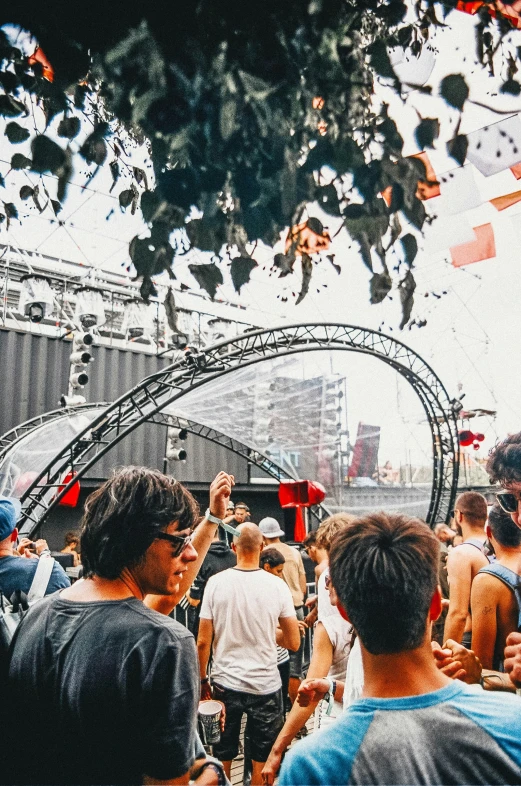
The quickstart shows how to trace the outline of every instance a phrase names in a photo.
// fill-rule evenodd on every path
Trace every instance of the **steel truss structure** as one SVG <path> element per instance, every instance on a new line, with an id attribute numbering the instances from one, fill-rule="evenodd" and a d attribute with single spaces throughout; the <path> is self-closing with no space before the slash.
<path id="1" fill-rule="evenodd" d="M 233 452 L 264 471 L 279 482 L 283 480 L 292 480 L 296 479 L 269 457 L 258 451 L 253 450 L 243 443 L 221 432 L 192 420 L 160 412 L 154 415 L 147 421 L 160 425 L 183 429 L 190 433 L 215 443 Z M 106 402 L 86 404 L 72 408 L 62 408 L 48 412 L 27 421 L 15 427 L 0 437 L 0 471 L 4 460 L 12 450 L 30 434 L 33 434 L 49 423 L 62 419 L 67 419 L 70 415 L 91 412 L 101 409 L 105 410 L 110 405 Z M 317 524 L 330 515 L 330 511 L 322 504 L 312 506 L 310 511 Z M 35 528 L 27 518 L 20 526 L 21 535 L 33 534 L 40 525 L 40 521 Z"/>
<path id="2" fill-rule="evenodd" d="M 113 403 L 72 440 L 47 464 L 21 498 L 23 509 L 22 532 L 32 534 L 42 523 L 75 481 L 80 478 L 111 448 L 143 423 L 149 421 L 167 423 L 164 409 L 186 393 L 237 369 L 273 358 L 305 352 L 341 350 L 359 352 L 382 360 L 405 378 L 415 390 L 424 408 L 431 432 L 433 453 L 433 484 L 427 520 L 431 525 L 439 521 L 448 521 L 457 490 L 459 462 L 457 423 L 450 399 L 441 381 L 424 360 L 406 345 L 384 334 L 360 327 L 334 323 L 301 324 L 248 332 L 233 339 L 221 341 L 199 352 L 191 352 L 163 370 L 148 377 Z M 66 486 L 62 484 L 64 477 L 71 472 L 75 475 Z M 258 454 L 261 461 L 262 454 L 250 447 L 245 450 Z M 230 443 L 237 443 L 231 437 L 225 437 Z M 221 435 L 215 441 L 223 443 Z"/>

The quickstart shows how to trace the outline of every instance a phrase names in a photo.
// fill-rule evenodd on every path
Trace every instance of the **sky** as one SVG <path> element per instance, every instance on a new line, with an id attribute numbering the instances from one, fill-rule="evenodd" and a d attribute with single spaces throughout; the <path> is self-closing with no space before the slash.
<path id="1" fill-rule="evenodd" d="M 369 273 L 361 261 L 356 247 L 343 230 L 334 240 L 331 248 L 342 271 L 339 275 L 327 261 L 316 266 L 308 296 L 296 307 L 291 293 L 300 291 L 299 274 L 281 280 L 269 272 L 274 251 L 261 248 L 256 256 L 260 264 L 239 296 L 226 283 L 219 293 L 235 302 L 254 307 L 265 316 L 266 324 L 325 321 L 344 322 L 381 330 L 408 344 L 428 362 L 442 380 L 451 397 L 465 392 L 464 407 L 497 410 L 497 418 L 474 419 L 470 427 L 485 433 L 486 439 L 478 455 L 485 455 L 497 438 L 521 429 L 521 404 L 518 391 L 521 358 L 515 339 L 520 330 L 521 276 L 521 203 L 498 214 L 486 199 L 521 188 L 509 171 L 486 178 L 472 167 L 471 185 L 456 191 L 456 198 L 472 207 L 448 215 L 447 221 L 453 229 L 493 222 L 497 253 L 496 258 L 455 269 L 445 248 L 435 251 L 426 244 L 417 257 L 414 318 L 427 321 L 425 327 L 399 330 L 401 311 L 396 291 L 380 305 L 369 305 Z M 88 168 L 75 173 L 59 224 L 49 206 L 41 215 L 29 201 L 7 233 L 2 227 L 0 241 L 117 272 L 125 272 L 129 262 L 127 250 L 129 240 L 144 229 L 141 219 L 122 212 L 116 198 L 127 175 L 123 174 L 121 183 L 110 194 L 111 178 L 107 167 L 86 184 Z M 377 98 L 388 103 L 405 141 L 404 156 L 419 152 L 413 134 L 419 116 L 440 118 L 441 130 L 436 149 L 429 154 L 438 176 L 458 166 L 445 153 L 445 141 L 451 137 L 458 117 L 436 94 L 436 86 L 446 73 L 464 73 L 474 99 L 515 114 L 521 107 L 521 99 L 496 94 L 504 73 L 492 79 L 474 61 L 474 18 L 454 11 L 446 20 L 449 26 L 438 31 L 424 57 L 433 59 L 434 68 L 427 81 L 435 88 L 431 98 L 413 90 L 402 101 L 382 83 L 377 89 Z M 404 443 L 403 429 L 424 434 L 418 402 L 376 362 L 365 369 L 354 359 L 342 362 L 348 380 L 351 429 L 357 420 L 385 422 L 385 445 L 390 456 L 404 453 L 392 446 Z M 15 194 L 22 184 L 36 184 L 39 178 L 29 172 L 8 173 L 13 147 L 0 141 L 0 171 L 6 178 L 7 193 Z M 461 131 L 468 134 L 503 117 L 469 104 L 463 113 Z M 188 270 L 189 262 L 209 260 L 194 252 L 176 263 L 176 274 L 183 283 L 196 286 Z M 128 145 L 128 165 L 146 166 L 145 151 Z M 333 235 L 337 228 L 333 218 L 321 216 Z M 511 45 L 521 47 L 521 33 L 511 33 Z M 52 178 L 44 178 L 51 197 L 55 185 Z M 41 128 L 41 119 L 35 111 L 33 121 Z M 15 152 L 28 153 L 21 144 Z"/>

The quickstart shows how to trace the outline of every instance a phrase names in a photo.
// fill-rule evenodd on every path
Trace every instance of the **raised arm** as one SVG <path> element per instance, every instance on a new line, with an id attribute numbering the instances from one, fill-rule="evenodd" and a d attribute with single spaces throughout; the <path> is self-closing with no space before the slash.
<path id="1" fill-rule="evenodd" d="M 199 556 L 194 562 L 190 562 L 179 585 L 178 592 L 173 595 L 165 596 L 147 595 L 144 602 L 148 606 L 164 614 L 168 615 L 191 586 L 199 570 L 214 537 L 218 526 L 204 518 L 196 528 L 193 539 L 193 545 Z M 222 519 L 226 512 L 226 508 L 234 482 L 234 476 L 221 471 L 213 481 L 210 487 L 210 513 L 217 518 Z"/>
<path id="2" fill-rule="evenodd" d="M 284 725 L 273 746 L 262 772 L 263 782 L 269 786 L 273 784 L 281 763 L 282 756 L 287 749 L 297 733 L 302 728 L 313 713 L 318 703 L 314 701 L 305 707 L 300 706 L 295 701 Z M 315 630 L 313 652 L 306 681 L 325 677 L 331 667 L 333 658 L 333 649 L 328 635 L 322 623 L 318 623 Z"/>

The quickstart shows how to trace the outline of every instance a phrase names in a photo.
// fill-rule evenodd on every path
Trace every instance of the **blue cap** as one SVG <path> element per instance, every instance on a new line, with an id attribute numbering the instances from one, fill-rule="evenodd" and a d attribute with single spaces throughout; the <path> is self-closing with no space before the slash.
<path id="1" fill-rule="evenodd" d="M 11 535 L 16 526 L 17 521 L 21 513 L 21 504 L 19 500 L 14 498 L 10 498 L 0 495 L 0 542 Z"/>

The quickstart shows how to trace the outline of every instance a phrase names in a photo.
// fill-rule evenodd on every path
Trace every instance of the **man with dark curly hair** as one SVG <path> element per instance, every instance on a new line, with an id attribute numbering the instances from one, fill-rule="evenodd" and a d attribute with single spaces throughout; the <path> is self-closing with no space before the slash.
<path id="1" fill-rule="evenodd" d="M 521 512 L 520 508 L 521 496 L 521 432 L 510 435 L 497 445 L 490 453 L 486 468 L 492 483 L 496 483 L 502 487 L 496 495 L 497 500 L 502 509 L 509 514 L 516 525 L 521 528 Z M 506 642 L 504 668 L 517 688 L 521 690 L 521 632 L 512 632 L 508 637 Z"/>
<path id="2" fill-rule="evenodd" d="M 21 718 L 30 743 L 30 756 L 12 756 L 6 782 L 20 784 L 105 784 L 188 783 L 201 748 L 196 739 L 196 718 L 199 695 L 199 676 L 194 638 L 184 626 L 144 604 L 145 596 L 180 598 L 191 584 L 226 509 L 234 478 L 221 471 L 210 487 L 210 507 L 196 529 L 199 508 L 193 497 L 178 481 L 150 468 L 126 467 L 119 470 L 87 499 L 81 535 L 81 551 L 86 579 L 35 604 L 18 626 L 11 651 L 7 697 L 2 696 L 2 710 L 8 709 L 7 731 L 15 729 L 14 718 Z M 217 783 L 218 772 L 201 774 L 205 783 Z"/>

